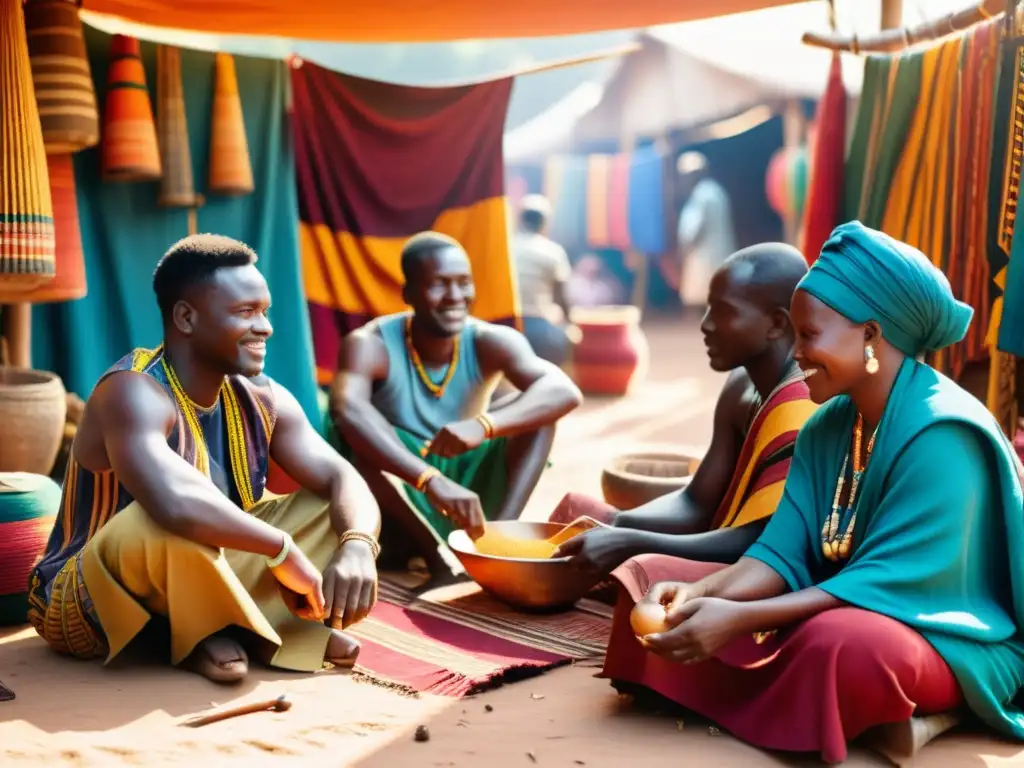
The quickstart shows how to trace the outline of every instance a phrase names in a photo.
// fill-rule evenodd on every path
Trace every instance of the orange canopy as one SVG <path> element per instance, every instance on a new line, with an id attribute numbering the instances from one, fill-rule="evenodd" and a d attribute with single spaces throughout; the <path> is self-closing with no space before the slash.
<path id="1" fill-rule="evenodd" d="M 118 16 L 137 23 L 203 32 L 239 35 L 260 35 L 345 42 L 425 42 L 480 38 L 549 36 L 641 27 L 705 18 L 788 4 L 795 0 L 587 0 L 516 0 L 509 2 L 487 0 L 84 0 L 83 7 L 92 12 Z"/>

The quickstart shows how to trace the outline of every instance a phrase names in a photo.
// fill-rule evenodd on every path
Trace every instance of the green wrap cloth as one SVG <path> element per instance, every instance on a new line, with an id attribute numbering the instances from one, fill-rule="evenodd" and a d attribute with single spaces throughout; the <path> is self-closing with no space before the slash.
<path id="1" fill-rule="evenodd" d="M 446 477 L 479 495 L 485 517 L 490 521 L 495 518 L 505 498 L 508 486 L 508 479 L 505 438 L 497 438 L 459 456 L 444 458 L 429 454 L 421 457 L 428 464 L 436 468 Z M 423 520 L 428 523 L 438 537 L 446 543 L 448 536 L 455 528 L 450 521 L 436 510 L 424 494 L 403 483 L 402 487 L 407 500 Z M 325 428 L 328 440 L 342 456 L 351 461 L 354 457 L 351 449 L 328 419 Z M 403 444 L 413 453 L 420 457 L 424 445 L 423 441 L 405 430 L 394 427 L 396 433 Z"/>
<path id="2" fill-rule="evenodd" d="M 823 247 L 820 256 L 798 286 L 855 323 L 878 322 L 884 339 L 906 355 L 915 357 L 926 351 L 936 351 L 959 341 L 965 336 L 973 314 L 973 308 L 954 299 L 948 280 L 919 250 L 855 221 L 837 227 Z"/>

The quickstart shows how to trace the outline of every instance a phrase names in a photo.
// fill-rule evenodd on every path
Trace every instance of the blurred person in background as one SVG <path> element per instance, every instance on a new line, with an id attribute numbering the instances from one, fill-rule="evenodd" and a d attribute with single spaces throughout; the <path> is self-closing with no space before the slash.
<path id="1" fill-rule="evenodd" d="M 570 306 L 565 289 L 573 270 L 565 249 L 546 235 L 552 212 L 549 201 L 540 194 L 525 195 L 521 202 L 518 230 L 513 239 L 512 250 L 518 275 L 519 292 L 522 310 L 524 333 L 536 355 L 561 367 L 567 360 L 571 343 L 565 326 L 569 323 Z"/>
<path id="2" fill-rule="evenodd" d="M 704 308 L 712 275 L 736 249 L 736 245 L 730 200 L 727 191 L 708 175 L 706 156 L 696 152 L 683 152 L 677 162 L 680 195 L 685 201 L 678 219 L 677 238 L 681 272 L 679 295 L 684 306 Z"/>

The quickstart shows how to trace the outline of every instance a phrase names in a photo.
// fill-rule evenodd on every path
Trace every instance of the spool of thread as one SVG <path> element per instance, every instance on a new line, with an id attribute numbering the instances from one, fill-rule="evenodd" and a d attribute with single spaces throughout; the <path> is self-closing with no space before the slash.
<path id="1" fill-rule="evenodd" d="M 0 145 L 3 168 L 0 172 L 0 282 L 12 289 L 31 289 L 53 278 L 54 272 L 54 225 L 44 143 L 31 69 L 22 4 L 22 0 L 0 0 Z"/>
<path id="2" fill-rule="evenodd" d="M 17 302 L 40 303 L 69 301 L 83 298 L 87 292 L 87 287 L 84 254 L 82 245 L 72 155 L 47 155 L 48 170 L 53 208 L 55 236 L 55 275 L 53 279 L 27 291 L 11 290 L 0 280 L 0 304 Z"/>
<path id="3" fill-rule="evenodd" d="M 237 196 L 249 194 L 255 189 L 234 59 L 230 54 L 221 52 L 216 54 L 215 65 L 215 83 L 212 114 L 208 188 L 210 193 L 228 196 Z"/>
<path id="4" fill-rule="evenodd" d="M 106 97 L 104 106 L 102 148 L 102 175 L 106 181 L 151 181 L 161 177 L 161 164 L 156 131 L 138 40 L 124 35 L 114 35 L 111 44 Z"/>
<path id="5" fill-rule="evenodd" d="M 95 92 L 77 3 L 70 0 L 27 0 L 24 9 L 28 47 L 44 142 L 48 154 L 68 154 L 97 145 L 99 139 L 99 117 Z"/>

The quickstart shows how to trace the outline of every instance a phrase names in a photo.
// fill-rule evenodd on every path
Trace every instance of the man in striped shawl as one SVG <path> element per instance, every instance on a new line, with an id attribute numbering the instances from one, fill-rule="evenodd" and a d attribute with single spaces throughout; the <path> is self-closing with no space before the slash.
<path id="1" fill-rule="evenodd" d="M 585 514 L 609 525 L 572 538 L 559 549 L 555 556 L 572 556 L 579 567 L 605 576 L 626 560 L 640 554 L 657 553 L 701 561 L 732 563 L 757 539 L 780 500 L 797 433 L 814 410 L 803 377 L 792 356 L 794 333 L 788 310 L 796 286 L 807 270 L 807 262 L 797 249 L 781 243 L 764 243 L 744 249 L 730 256 L 714 274 L 709 287 L 708 306 L 701 325 L 712 369 L 731 372 L 716 405 L 712 443 L 687 488 L 623 513 L 579 494 L 566 495 L 550 520 L 567 523 Z"/>

